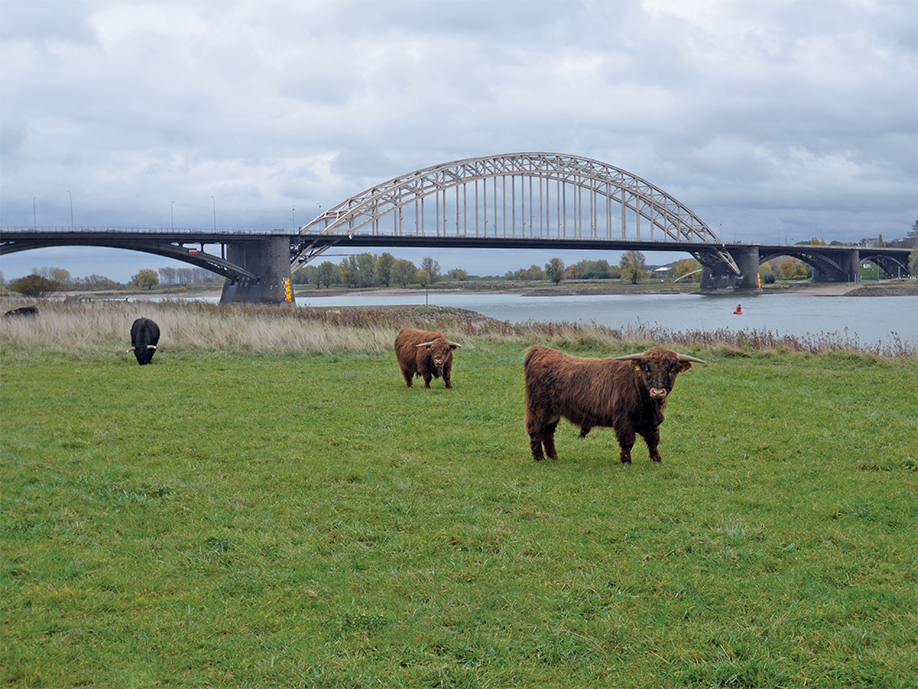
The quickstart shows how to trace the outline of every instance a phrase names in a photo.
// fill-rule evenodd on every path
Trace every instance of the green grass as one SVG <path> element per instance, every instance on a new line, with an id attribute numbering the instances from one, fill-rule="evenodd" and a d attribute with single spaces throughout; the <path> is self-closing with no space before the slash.
<path id="1" fill-rule="evenodd" d="M 599 428 L 582 440 L 568 423 L 558 427 L 559 462 L 532 463 L 523 424 L 522 343 L 481 338 L 457 351 L 451 391 L 405 387 L 391 353 L 247 354 L 161 349 L 150 367 L 104 353 L 4 350 L 0 357 L 2 497 L 2 683 L 6 686 L 471 687 L 912 687 L 916 676 L 915 616 L 918 461 L 918 361 L 846 354 L 718 354 L 679 377 L 662 430 L 662 464 L 651 464 L 641 443 L 632 466 L 622 466 L 611 430 Z"/>

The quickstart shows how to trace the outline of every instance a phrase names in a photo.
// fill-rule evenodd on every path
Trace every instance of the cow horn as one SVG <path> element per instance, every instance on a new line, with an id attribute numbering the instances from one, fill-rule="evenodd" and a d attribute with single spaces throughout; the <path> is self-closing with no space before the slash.
<path id="1" fill-rule="evenodd" d="M 155 345 L 147 345 L 147 349 L 157 350 L 157 346 Z"/>
<path id="2" fill-rule="evenodd" d="M 681 362 L 688 362 L 705 364 L 705 361 L 691 356 L 682 354 L 678 354 L 678 360 Z"/>
<path id="3" fill-rule="evenodd" d="M 638 354 L 633 354 L 617 357 L 615 358 L 618 360 L 622 360 L 626 361 L 631 360 L 640 360 L 644 358 L 644 353 L 636 353 Z"/>
<path id="4" fill-rule="evenodd" d="M 460 348 L 461 346 L 460 344 L 452 342 L 449 342 L 449 345 L 452 347 Z"/>
<path id="5" fill-rule="evenodd" d="M 433 343 L 433 341 L 428 341 L 430 342 L 426 342 L 418 344 L 415 346 L 418 348 L 431 346 Z"/>
<path id="6" fill-rule="evenodd" d="M 125 353 L 127 353 L 131 352 L 135 350 L 135 347 L 132 347 L 125 351 Z"/>

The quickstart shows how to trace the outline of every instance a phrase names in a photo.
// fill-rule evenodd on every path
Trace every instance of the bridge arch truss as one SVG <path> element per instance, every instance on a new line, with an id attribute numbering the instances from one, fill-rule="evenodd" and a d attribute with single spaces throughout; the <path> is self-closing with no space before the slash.
<path id="1" fill-rule="evenodd" d="M 624 240 L 720 244 L 719 238 L 695 213 L 658 187 L 620 168 L 587 158 L 555 153 L 515 153 L 461 160 L 423 168 L 372 187 L 332 207 L 298 230 L 300 234 L 337 234 L 351 238 L 356 232 L 394 236 L 545 239 L 574 240 Z M 299 254 L 307 260 L 322 251 L 323 247 L 304 246 Z"/>

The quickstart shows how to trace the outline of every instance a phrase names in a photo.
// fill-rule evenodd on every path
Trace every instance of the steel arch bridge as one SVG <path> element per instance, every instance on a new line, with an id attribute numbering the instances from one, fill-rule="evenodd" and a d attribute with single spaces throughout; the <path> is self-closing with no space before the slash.
<path id="1" fill-rule="evenodd" d="M 556 153 L 514 153 L 465 159 L 424 168 L 394 178 L 351 197 L 324 212 L 297 231 L 305 238 L 292 257 L 294 270 L 331 247 L 327 235 L 353 239 L 354 235 L 380 237 L 460 238 L 500 246 L 500 240 L 513 239 L 518 247 L 527 239 L 544 245 L 546 239 L 567 242 L 580 240 L 699 244 L 736 274 L 741 273 L 730 253 L 712 248 L 723 243 L 695 213 L 660 188 L 620 168 L 588 158 Z M 310 240 L 308 236 L 323 235 L 322 241 Z"/>

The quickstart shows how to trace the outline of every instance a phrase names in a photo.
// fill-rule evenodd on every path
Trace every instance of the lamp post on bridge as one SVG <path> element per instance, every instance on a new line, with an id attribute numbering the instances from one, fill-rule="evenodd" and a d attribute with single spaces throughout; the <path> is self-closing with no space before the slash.
<path id="1" fill-rule="evenodd" d="M 70 203 L 71 225 L 71 229 L 74 229 L 73 209 L 72 198 L 72 194 L 70 190 L 67 191 L 70 199 Z"/>
<path id="2" fill-rule="evenodd" d="M 170 210 L 171 228 L 174 232 L 174 201 L 172 201 L 171 203 Z"/>
<path id="3" fill-rule="evenodd" d="M 214 231 L 216 231 L 216 225 L 215 204 L 215 200 L 214 196 L 211 196 L 213 204 L 213 209 L 214 227 Z"/>
<path id="4" fill-rule="evenodd" d="M 36 202 L 36 198 L 38 197 L 33 197 L 33 229 L 37 229 L 37 221 Z"/>

